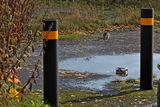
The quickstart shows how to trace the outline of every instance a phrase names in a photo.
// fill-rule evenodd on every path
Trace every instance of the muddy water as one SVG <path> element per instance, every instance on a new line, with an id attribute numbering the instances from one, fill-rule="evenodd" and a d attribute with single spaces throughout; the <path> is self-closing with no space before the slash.
<path id="1" fill-rule="evenodd" d="M 112 75 L 112 76 L 108 78 L 104 78 L 88 81 L 77 81 L 73 80 L 68 86 L 72 86 L 85 87 L 94 90 L 108 90 L 107 87 L 107 83 L 111 82 L 109 81 L 120 80 L 124 80 L 129 78 L 133 78 L 136 79 L 140 78 L 140 55 L 139 53 L 135 53 L 133 54 L 115 55 L 107 55 L 95 56 L 91 56 L 79 58 L 73 58 L 65 60 L 59 62 L 59 68 L 64 69 L 77 70 L 75 71 L 83 72 L 87 71 L 95 73 Z M 154 53 L 153 60 L 153 74 L 156 74 L 158 79 L 160 76 L 160 72 L 157 68 L 157 64 L 160 63 L 160 54 L 158 54 Z M 116 67 L 127 67 L 129 71 L 128 72 L 128 76 L 124 77 L 116 76 L 116 75 L 115 71 Z"/>

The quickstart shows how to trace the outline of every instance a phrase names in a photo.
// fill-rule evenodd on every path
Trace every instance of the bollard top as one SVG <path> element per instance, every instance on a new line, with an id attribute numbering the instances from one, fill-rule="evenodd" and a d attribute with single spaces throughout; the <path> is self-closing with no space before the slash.
<path id="1" fill-rule="evenodd" d="M 58 19 L 44 19 L 43 22 L 48 21 L 58 21 Z"/>
<path id="2" fill-rule="evenodd" d="M 154 10 L 154 8 L 141 8 L 144 10 Z"/>
<path id="3" fill-rule="evenodd" d="M 141 18 L 154 18 L 154 8 L 143 8 L 145 9 L 141 9 Z"/>
<path id="4" fill-rule="evenodd" d="M 43 31 L 57 31 L 58 29 L 58 19 L 45 19 L 44 21 L 43 19 L 43 24 L 44 22 L 43 27 Z"/>

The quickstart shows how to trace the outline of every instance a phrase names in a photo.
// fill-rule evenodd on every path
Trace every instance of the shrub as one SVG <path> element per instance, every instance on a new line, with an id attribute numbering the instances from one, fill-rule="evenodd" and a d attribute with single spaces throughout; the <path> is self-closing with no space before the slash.
<path id="1" fill-rule="evenodd" d="M 19 66 L 20 68 L 20 63 L 26 60 L 24 59 L 29 56 L 31 51 L 34 51 L 34 47 L 32 44 L 35 39 L 36 32 L 36 30 L 33 34 L 32 31 L 28 32 L 26 31 L 28 24 L 29 21 L 32 16 L 32 13 L 34 9 L 36 0 L 1 0 L 0 3 L 0 21 L 1 19 L 0 26 L 0 76 L 0 99 L 1 101 L 0 106 L 10 106 L 11 103 L 16 100 L 18 103 L 24 96 L 24 92 L 27 85 L 31 86 L 31 79 L 35 80 L 35 77 L 34 72 L 31 77 L 26 84 L 26 85 L 23 85 L 18 77 L 18 73 L 16 71 Z"/>

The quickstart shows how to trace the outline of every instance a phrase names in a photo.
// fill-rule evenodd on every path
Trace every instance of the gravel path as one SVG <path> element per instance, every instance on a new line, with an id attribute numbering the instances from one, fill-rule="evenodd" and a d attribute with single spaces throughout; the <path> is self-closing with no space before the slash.
<path id="1" fill-rule="evenodd" d="M 140 29 L 136 29 L 136 30 L 115 31 L 112 31 L 110 32 L 111 36 L 109 40 L 108 41 L 98 40 L 98 36 L 103 35 L 100 33 L 95 33 L 92 35 L 98 35 L 96 40 L 96 37 L 95 40 L 91 40 L 75 41 L 59 41 L 59 54 L 60 59 L 63 59 L 71 57 L 78 57 L 90 55 L 92 54 L 97 55 L 107 55 L 122 54 L 139 53 L 140 51 Z M 155 53 L 160 53 L 160 37 L 159 39 L 160 33 L 154 33 L 154 47 L 153 49 Z"/>

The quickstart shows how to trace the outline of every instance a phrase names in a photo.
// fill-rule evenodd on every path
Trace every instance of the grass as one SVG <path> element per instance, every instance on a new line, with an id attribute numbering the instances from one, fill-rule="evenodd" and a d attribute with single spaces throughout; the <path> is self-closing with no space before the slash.
<path id="1" fill-rule="evenodd" d="M 132 79 L 128 79 L 125 81 L 116 81 L 112 82 L 109 84 L 107 84 L 107 88 L 112 89 L 117 93 L 115 94 L 109 95 L 101 94 L 95 91 L 90 90 L 74 89 L 64 89 L 60 90 L 59 99 L 59 106 L 62 107 L 72 107 L 70 106 L 77 107 L 91 107 L 95 106 L 102 107 L 108 106 L 106 107 L 116 106 L 120 106 L 131 107 L 136 105 L 143 104 L 154 101 L 156 101 L 157 87 L 157 80 L 154 80 L 153 90 L 139 90 L 139 84 L 140 84 L 139 80 L 134 79 L 130 78 Z M 2 96 L 0 97 L 1 98 L 0 106 L 5 107 L 11 106 L 12 107 L 51 107 L 48 105 L 44 105 L 43 102 L 43 94 L 41 90 L 34 90 L 31 92 L 28 91 L 23 98 L 23 100 L 19 102 L 17 99 L 12 99 L 8 100 L 4 95 L 2 99 Z"/>
<path id="2" fill-rule="evenodd" d="M 109 30 L 120 29 L 125 26 L 127 26 L 125 28 L 135 27 L 139 27 L 140 25 L 140 12 L 141 8 L 154 8 L 155 10 L 155 20 L 160 20 L 160 14 L 159 16 L 160 10 L 159 5 L 160 3 L 155 0 L 150 0 L 143 2 L 142 1 L 138 2 L 138 1 L 127 0 L 119 1 L 121 2 L 116 1 L 112 3 L 113 0 L 98 0 L 100 1 L 92 0 L 58 0 L 52 1 L 40 0 L 41 2 L 37 5 L 37 9 L 36 9 L 34 18 L 30 21 L 35 25 L 39 24 L 40 20 L 45 19 L 58 19 L 59 25 L 59 34 L 79 34 L 79 32 L 85 32 L 83 33 L 90 32 L 98 32 L 104 30 Z M 159 23 L 155 23 L 155 31 L 158 32 L 160 31 L 159 28 Z M 39 26 L 40 30 L 41 32 L 42 30 L 42 26 Z"/>
<path id="3" fill-rule="evenodd" d="M 127 79 L 126 82 L 135 83 L 137 81 L 135 79 L 131 78 L 129 79 Z"/>
<path id="4" fill-rule="evenodd" d="M 118 83 L 113 83 L 110 85 L 115 87 L 109 87 L 117 90 L 118 94 L 116 95 L 107 95 L 99 94 L 93 91 L 79 90 L 62 90 L 61 94 L 60 95 L 60 107 L 72 107 L 70 106 L 77 107 L 95 107 L 93 106 L 100 107 L 105 107 L 105 106 L 109 107 L 116 106 L 120 106 L 131 107 L 136 105 L 143 104 L 149 102 L 156 101 L 156 94 L 157 90 L 155 85 L 153 90 L 141 90 L 137 89 L 139 84 L 139 82 L 134 83 L 132 82 L 116 82 Z"/>
<path id="5" fill-rule="evenodd" d="M 112 82 L 110 83 L 108 87 L 110 89 L 114 89 L 117 94 L 107 95 L 101 93 L 100 95 L 98 92 L 90 90 L 74 89 L 66 89 L 60 90 L 59 99 L 59 107 L 102 107 L 108 106 L 106 107 L 118 106 L 133 107 L 133 106 L 147 103 L 151 102 L 156 101 L 157 85 L 157 81 L 154 82 L 153 90 L 139 90 L 139 81 L 135 80 L 137 82 L 133 82 L 129 80 L 130 81 Z M 5 100 L 1 101 L 0 106 L 6 107 L 10 106 L 15 107 L 51 107 L 48 105 L 44 105 L 43 102 L 43 95 L 41 91 L 39 90 L 33 90 L 33 92 L 31 93 L 26 94 L 25 98 L 19 104 L 16 99 L 10 100 L 10 102 L 6 104 L 2 103 Z"/>
<path id="6" fill-rule="evenodd" d="M 105 16 L 103 11 L 102 11 L 98 8 L 91 5 L 84 5 L 76 4 L 75 2 L 75 4 L 64 6 L 66 5 L 58 5 L 44 6 L 43 10 L 41 5 L 37 6 L 37 12 L 35 13 L 42 13 L 40 14 L 35 15 L 36 19 L 41 19 L 42 15 L 45 15 L 43 16 L 46 20 L 47 18 L 54 19 L 58 19 L 59 23 L 59 31 L 61 34 L 65 34 L 72 33 L 79 31 L 93 31 L 99 28 L 101 28 L 105 26 L 104 20 L 107 19 Z"/>
<path id="7" fill-rule="evenodd" d="M 94 40 L 98 38 L 96 37 L 100 37 L 100 35 L 96 35 L 84 34 L 65 34 L 67 35 L 62 35 L 58 38 L 61 40 L 66 40 L 79 41 L 90 40 Z"/>

